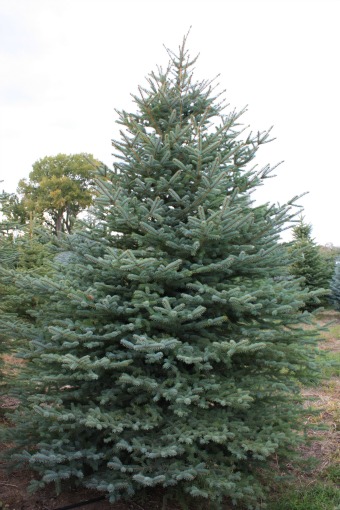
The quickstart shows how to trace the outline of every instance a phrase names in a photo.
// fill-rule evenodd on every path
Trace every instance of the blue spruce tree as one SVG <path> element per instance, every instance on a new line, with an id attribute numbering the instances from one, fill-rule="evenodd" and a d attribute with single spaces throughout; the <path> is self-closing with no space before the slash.
<path id="1" fill-rule="evenodd" d="M 307 298 L 305 305 L 305 309 L 311 310 L 319 308 L 322 304 L 326 304 L 327 300 L 326 298 L 329 294 L 329 288 L 331 276 L 330 269 L 332 267 L 322 256 L 317 245 L 311 236 L 312 226 L 304 222 L 303 218 L 300 218 L 299 222 L 293 229 L 293 240 L 291 248 L 295 253 L 294 260 L 291 268 L 291 272 L 296 278 L 300 278 L 302 287 L 308 289 L 310 293 Z"/>
<path id="2" fill-rule="evenodd" d="M 339 258 L 337 261 L 336 259 L 333 275 L 331 280 L 330 289 L 331 293 L 330 294 L 330 301 L 333 306 L 335 310 L 340 311 L 340 263 Z"/>
<path id="3" fill-rule="evenodd" d="M 47 236 L 35 232 L 33 228 L 34 222 L 26 224 L 24 210 L 20 207 L 19 201 L 16 195 L 3 192 L 0 196 L 0 321 L 0 414 L 6 407 L 5 402 L 2 406 L 2 396 L 7 394 L 7 387 L 17 367 L 13 371 L 13 354 L 17 351 L 19 346 L 11 333 L 11 326 L 19 317 L 23 322 L 32 321 L 32 316 L 29 311 L 36 303 L 36 298 L 29 289 L 28 293 L 19 292 L 14 283 L 19 274 L 44 275 L 44 261 L 52 256 L 47 246 Z M 4 333 L 10 326 L 10 332 L 7 336 L 2 334 L 2 324 L 4 324 Z M 19 338 L 26 342 L 20 333 Z M 6 367 L 4 362 L 6 357 Z"/>
<path id="4" fill-rule="evenodd" d="M 131 497 L 146 488 L 159 487 L 167 494 L 210 499 L 218 506 L 225 497 L 254 509 L 264 492 L 257 476 L 259 466 L 265 469 L 272 454 L 287 450 L 295 443 L 299 426 L 299 384 L 312 370 L 314 333 L 299 326 L 309 315 L 300 311 L 307 295 L 289 275 L 289 259 L 279 240 L 281 231 L 292 216 L 291 206 L 256 205 L 250 195 L 270 173 L 270 166 L 259 171 L 249 166 L 260 146 L 269 141 L 269 132 L 250 134 L 242 138 L 241 112 L 226 112 L 210 81 L 194 82 L 192 64 L 184 43 L 177 56 L 171 52 L 169 68 L 150 74 L 147 85 L 135 97 L 136 113 L 119 112 L 120 140 L 112 142 L 117 154 L 114 170 L 98 179 L 100 194 L 94 208 L 94 221 L 82 230 L 64 238 L 62 252 L 54 262 L 52 276 L 39 278 L 23 276 L 17 278 L 18 289 L 40 296 L 40 306 L 33 310 L 34 322 L 3 325 L 9 334 L 30 339 L 24 354 L 27 360 L 16 390 L 20 387 L 21 403 L 13 418 L 14 426 L 7 434 L 17 444 L 14 459 L 25 462 L 37 472 L 36 489 L 52 481 L 59 486 L 67 480 L 102 491 L 112 501 Z"/>

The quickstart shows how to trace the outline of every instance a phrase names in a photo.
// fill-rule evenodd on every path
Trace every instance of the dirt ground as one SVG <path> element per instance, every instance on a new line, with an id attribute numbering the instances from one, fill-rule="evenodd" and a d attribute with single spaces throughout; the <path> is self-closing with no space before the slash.
<path id="1" fill-rule="evenodd" d="M 87 510 L 162 510 L 162 493 L 152 493 L 143 501 L 133 501 L 111 504 L 106 500 L 98 499 L 104 497 L 100 493 L 84 489 L 66 492 L 56 497 L 53 487 L 31 494 L 27 493 L 27 488 L 34 475 L 28 470 L 21 470 L 8 474 L 4 460 L 0 462 L 0 509 L 15 510 L 69 510 L 76 508 Z M 293 472 L 301 484 L 313 482 L 327 466 L 337 458 L 340 460 L 339 446 L 340 442 L 339 410 L 338 405 L 340 398 L 340 378 L 332 376 L 330 379 L 326 380 L 319 386 L 304 388 L 302 392 L 306 400 L 305 405 L 318 411 L 316 415 L 312 414 L 307 418 L 306 425 L 309 421 L 327 426 L 325 430 L 311 431 L 307 432 L 312 441 L 301 446 L 300 453 L 303 458 L 315 457 L 319 461 L 314 470 L 308 474 L 308 479 L 304 479 L 305 474 L 295 470 L 295 466 L 287 466 L 287 470 Z M 320 343 L 320 349 L 333 353 L 338 353 L 340 349 L 340 338 L 325 334 Z M 336 324 L 340 325 L 340 314 L 330 312 L 330 314 L 322 316 L 321 323 L 325 323 L 330 319 L 334 320 Z M 12 400 L 3 400 L 0 406 L 9 408 L 15 406 L 16 402 Z M 167 505 L 166 510 L 181 510 L 175 503 Z M 0 451 L 6 450 L 6 445 L 0 445 Z M 226 505 L 225 510 L 231 509 Z"/>

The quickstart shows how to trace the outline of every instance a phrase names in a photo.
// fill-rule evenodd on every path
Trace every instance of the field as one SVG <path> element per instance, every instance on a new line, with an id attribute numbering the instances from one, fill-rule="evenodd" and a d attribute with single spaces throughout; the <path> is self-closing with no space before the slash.
<path id="1" fill-rule="evenodd" d="M 320 326 L 332 321 L 327 330 L 322 332 L 319 345 L 321 354 L 318 361 L 326 360 L 329 364 L 323 367 L 323 379 L 321 384 L 313 382 L 302 390 L 307 411 L 306 426 L 313 425 L 315 429 L 309 429 L 307 441 L 300 447 L 297 460 L 285 466 L 283 471 L 276 467 L 273 471 L 273 478 L 270 482 L 270 494 L 266 510 L 340 510 L 340 404 L 340 375 L 339 371 L 340 359 L 340 313 L 330 311 L 321 313 L 318 319 Z M 32 494 L 28 494 L 26 489 L 33 475 L 31 472 L 22 470 L 8 474 L 4 461 L 0 465 L 0 509 L 15 510 L 49 510 L 79 508 L 86 510 L 162 510 L 162 493 L 151 493 L 142 500 L 111 504 L 104 500 L 97 500 L 101 495 L 92 491 L 81 490 L 65 492 L 56 498 L 53 488 Z M 15 406 L 15 402 L 4 398 L 0 404 L 3 410 Z M 164 510 L 180 510 L 179 506 L 168 502 Z M 0 445 L 0 450 L 5 450 L 9 445 Z M 227 503 L 224 510 L 233 510 Z M 207 503 L 204 508 L 209 509 Z"/>
<path id="2" fill-rule="evenodd" d="M 306 426 L 311 422 L 317 429 L 308 431 L 308 441 L 300 449 L 301 460 L 295 465 L 287 465 L 287 480 L 279 485 L 273 485 L 271 501 L 268 505 L 269 510 L 340 510 L 340 369 L 340 313 L 334 312 L 324 312 L 319 318 L 319 324 L 325 324 L 329 321 L 334 321 L 322 335 L 319 346 L 322 353 L 319 360 L 328 362 L 328 366 L 324 366 L 322 370 L 323 380 L 321 384 L 311 384 L 311 386 L 302 389 L 302 393 L 305 399 L 305 406 L 309 411 L 306 421 Z"/>

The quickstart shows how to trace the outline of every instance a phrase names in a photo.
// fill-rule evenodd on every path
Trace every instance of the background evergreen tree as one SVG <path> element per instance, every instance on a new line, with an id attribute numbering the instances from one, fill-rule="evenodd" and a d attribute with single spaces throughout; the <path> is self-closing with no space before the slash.
<path id="1" fill-rule="evenodd" d="M 321 256 L 322 262 L 326 270 L 327 284 L 327 288 L 325 284 L 325 286 L 329 291 L 328 302 L 324 304 L 328 306 L 334 306 L 334 302 L 331 297 L 332 292 L 331 286 L 333 285 L 336 274 L 336 265 L 340 259 L 340 247 L 336 247 L 330 243 L 323 246 L 319 246 L 319 251 Z"/>
<path id="2" fill-rule="evenodd" d="M 14 323 L 20 318 L 25 321 L 33 322 L 32 310 L 37 305 L 38 297 L 33 295 L 30 289 L 29 293 L 19 292 L 14 282 L 18 274 L 28 274 L 38 276 L 51 272 L 51 268 L 47 268 L 46 262 L 53 257 L 47 247 L 49 236 L 35 230 L 35 222 L 31 221 L 27 224 L 25 215 L 20 215 L 21 207 L 17 207 L 18 203 L 16 195 L 3 193 L 0 196 L 0 213 L 1 217 L 0 226 L 0 314 L 2 321 L 8 320 L 9 324 Z M 4 355 L 14 354 L 19 347 L 18 342 L 11 335 L 3 336 L 0 329 L 0 378 L 2 382 L 0 392 L 5 393 L 10 382 L 10 376 L 13 372 L 10 366 L 12 357 L 7 356 L 6 378 L 4 374 Z M 25 338 L 20 339 L 25 342 Z"/>
<path id="3" fill-rule="evenodd" d="M 18 293 L 16 288 L 12 285 L 13 277 L 9 270 L 13 269 L 16 272 L 27 272 L 33 275 L 42 275 L 49 271 L 45 266 L 45 262 L 53 257 L 47 246 L 49 239 L 49 233 L 36 221 L 15 213 L 16 207 L 18 204 L 16 195 L 11 195 L 4 192 L 0 197 L 0 212 L 1 216 L 0 227 L 0 309 L 4 312 L 16 314 L 29 317 L 25 312 L 30 306 L 31 295 L 28 302 L 24 293 Z"/>
<path id="4" fill-rule="evenodd" d="M 16 231 L 17 223 L 11 219 L 8 219 L 6 215 L 6 206 L 10 200 L 10 195 L 4 192 L 0 194 L 0 268 L 14 268 L 18 259 L 18 255 L 14 245 L 14 238 L 13 233 Z M 4 355 L 10 353 L 10 342 L 2 336 L 0 331 L 0 413 L 1 411 L 1 397 L 6 388 L 4 372 Z M 3 282 L 0 275 L 0 316 L 3 321 L 7 308 L 7 296 L 16 295 L 17 289 L 13 286 L 8 286 L 7 282 Z"/>
<path id="5" fill-rule="evenodd" d="M 293 229 L 293 236 L 294 240 L 292 244 L 293 251 L 295 252 L 295 260 L 291 267 L 291 273 L 297 278 L 301 278 L 301 285 L 305 288 L 309 289 L 311 292 L 305 304 L 306 308 L 310 310 L 317 308 L 326 303 L 326 297 L 329 293 L 329 288 L 332 271 L 331 267 L 322 256 L 318 247 L 311 236 L 312 226 L 304 222 L 302 217 L 299 222 Z"/>
<path id="6" fill-rule="evenodd" d="M 42 304 L 33 312 L 35 323 L 1 324 L 8 334 L 31 339 L 24 355 L 28 361 L 22 375 L 21 404 L 13 418 L 15 426 L 8 431 L 8 438 L 17 444 L 16 460 L 27 462 L 38 474 L 37 488 L 53 481 L 58 485 L 67 480 L 103 491 L 113 501 L 150 487 L 163 487 L 166 494 L 206 498 L 219 504 L 225 496 L 253 507 L 264 492 L 256 475 L 258 466 L 265 468 L 271 455 L 289 448 L 295 441 L 301 412 L 297 403 L 300 384 L 313 368 L 314 333 L 299 326 L 309 315 L 300 311 L 308 296 L 294 279 L 287 278 L 288 254 L 279 242 L 280 232 L 292 217 L 291 206 L 254 205 L 250 194 L 272 170 L 268 166 L 259 171 L 248 167 L 260 146 L 270 140 L 268 132 L 251 134 L 242 138 L 239 120 L 243 112 L 223 112 L 223 102 L 215 95 L 210 81 L 194 82 L 191 61 L 183 43 L 177 56 L 170 52 L 170 68 L 150 74 L 147 88 L 140 88 L 134 99 L 138 110 L 134 113 L 120 112 L 121 138 L 113 143 L 117 152 L 114 172 L 97 182 L 101 192 L 94 210 L 97 220 L 83 230 L 61 239 L 61 252 L 51 277 L 35 278 L 25 275 L 17 276 L 16 287 L 42 297 Z"/>
<path id="7" fill-rule="evenodd" d="M 340 311 L 340 261 L 336 261 L 334 269 L 330 287 L 331 292 L 330 297 L 330 301 L 335 309 L 336 310 Z"/>

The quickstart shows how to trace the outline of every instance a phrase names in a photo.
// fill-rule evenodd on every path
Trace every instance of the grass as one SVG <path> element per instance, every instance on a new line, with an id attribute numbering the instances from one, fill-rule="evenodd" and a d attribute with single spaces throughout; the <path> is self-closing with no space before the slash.
<path id="1" fill-rule="evenodd" d="M 326 362 L 322 368 L 322 375 L 323 379 L 328 379 L 334 377 L 340 377 L 340 353 L 326 352 L 323 357 L 322 361 Z"/>
<path id="2" fill-rule="evenodd" d="M 281 500 L 274 503 L 270 508 L 270 510 L 340 510 L 340 496 L 339 489 L 334 485 L 317 483 L 307 487 L 302 487 L 291 490 L 288 495 L 286 494 Z"/>
<path id="3" fill-rule="evenodd" d="M 273 491 L 267 506 L 268 510 L 340 510 L 340 404 L 340 312 L 326 311 L 318 317 L 319 325 L 324 325 L 330 320 L 334 321 L 321 335 L 319 346 L 321 352 L 317 361 L 321 364 L 322 382 L 302 389 L 302 393 L 305 399 L 305 406 L 308 411 L 306 419 L 306 426 L 312 424 L 317 428 L 309 430 L 308 435 L 309 441 L 300 447 L 299 453 L 302 463 L 286 466 L 286 473 L 279 473 L 290 480 L 280 484 L 273 484 Z"/>
<path id="4" fill-rule="evenodd" d="M 322 339 L 320 343 L 320 349 L 323 355 L 319 357 L 318 361 L 323 362 L 322 373 L 322 377 L 325 379 L 336 378 L 340 378 L 340 323 L 335 325 L 330 325 L 327 331 L 324 331 L 322 335 Z"/>
<path id="5" fill-rule="evenodd" d="M 325 474 L 325 479 L 339 485 L 340 479 L 340 463 L 335 464 L 337 465 L 330 465 L 325 471 L 324 476 Z"/>

